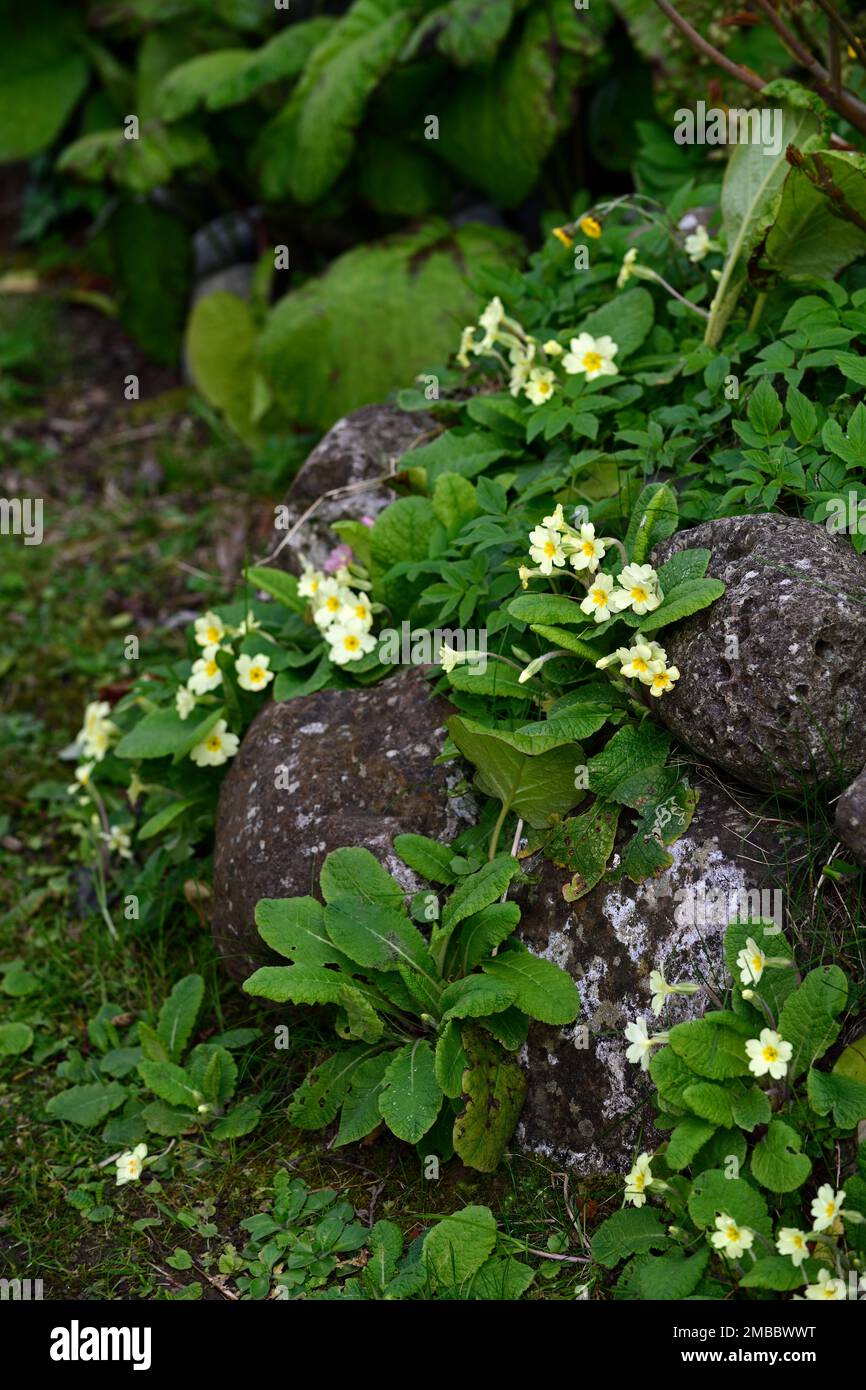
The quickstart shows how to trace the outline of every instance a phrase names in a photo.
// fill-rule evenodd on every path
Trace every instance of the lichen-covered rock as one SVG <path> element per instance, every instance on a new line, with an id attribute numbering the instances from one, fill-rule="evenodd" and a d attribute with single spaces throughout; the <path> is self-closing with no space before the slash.
<path id="1" fill-rule="evenodd" d="M 844 786 L 866 763 L 866 565 L 847 540 L 804 519 L 764 515 L 719 519 L 679 533 L 655 548 L 654 563 L 659 564 L 686 547 L 710 549 L 709 574 L 726 582 L 726 593 L 709 608 L 659 634 L 670 660 L 682 673 L 673 691 L 658 701 L 658 718 L 698 753 L 754 787 L 797 795 L 810 785 Z"/>
<path id="2" fill-rule="evenodd" d="M 279 515 L 279 527 L 274 532 L 272 549 L 276 549 L 311 505 L 328 491 L 371 481 L 392 470 L 396 461 L 430 428 L 430 418 L 420 412 L 407 412 L 389 404 L 374 404 L 358 409 L 335 423 L 311 452 L 294 479 L 285 500 L 286 511 Z M 333 498 L 326 498 L 280 550 L 273 563 L 300 574 L 302 555 L 320 569 L 337 541 L 330 527 L 337 519 L 375 517 L 395 497 L 392 489 L 382 483 Z"/>
<path id="3" fill-rule="evenodd" d="M 584 1174 L 627 1171 L 635 1154 L 662 1140 L 652 1127 L 651 1082 L 645 1071 L 626 1060 L 625 1024 L 644 1016 L 651 1034 L 714 1008 L 725 983 L 723 944 L 726 923 L 739 914 L 771 916 L 784 926 L 785 862 L 797 840 L 758 818 L 756 798 L 738 791 L 735 798 L 715 782 L 699 781 L 700 800 L 689 828 L 670 848 L 674 863 L 658 877 L 638 886 L 625 878 L 614 884 L 601 883 L 580 901 L 567 903 L 560 891 L 571 875 L 546 861 L 532 861 L 540 881 L 521 892 L 521 935 L 529 948 L 567 970 L 576 981 L 583 1008 L 575 1024 L 562 1028 L 533 1024 L 523 1058 L 528 1073 L 528 1095 L 516 1136 L 521 1148 L 550 1157 Z M 653 969 L 660 969 L 669 983 L 692 981 L 706 986 L 696 996 L 669 996 L 660 1019 L 652 1016 L 649 977 Z"/>
<path id="4" fill-rule="evenodd" d="M 473 813 L 467 800 L 447 795 L 458 774 L 431 764 L 441 750 L 448 707 L 442 700 L 430 698 L 429 688 L 417 673 L 409 672 L 370 689 L 327 690 L 288 702 L 268 704 L 252 722 L 222 787 L 217 815 L 212 926 L 215 942 L 232 976 L 242 981 L 259 965 L 276 961 L 258 935 L 253 914 L 259 898 L 317 894 L 319 873 L 324 856 L 342 846 L 363 846 L 373 852 L 408 892 L 421 886 L 392 850 L 394 836 L 408 831 L 450 840 Z"/>
<path id="5" fill-rule="evenodd" d="M 835 816 L 835 828 L 840 838 L 861 865 L 866 866 L 866 768 L 838 800 Z"/>

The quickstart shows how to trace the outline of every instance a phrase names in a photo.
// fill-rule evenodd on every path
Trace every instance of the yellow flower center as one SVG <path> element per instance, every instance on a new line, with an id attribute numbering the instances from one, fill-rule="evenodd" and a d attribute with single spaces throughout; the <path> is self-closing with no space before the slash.
<path id="1" fill-rule="evenodd" d="M 367 611 L 365 605 L 360 604 L 355 607 L 355 615 L 356 619 L 363 621 L 367 618 Z"/>
<path id="2" fill-rule="evenodd" d="M 221 632 L 213 626 L 210 626 L 207 630 L 207 636 L 209 644 L 215 644 L 219 642 L 221 636 Z"/>
<path id="3" fill-rule="evenodd" d="M 550 393 L 551 389 L 550 383 L 542 380 L 536 383 L 537 390 L 539 394 L 546 395 Z"/>
<path id="4" fill-rule="evenodd" d="M 593 371 L 597 371 L 603 366 L 603 359 L 599 353 L 595 352 L 587 352 L 583 358 L 583 366 L 587 372 Z"/>
<path id="5" fill-rule="evenodd" d="M 354 635 L 347 635 L 344 640 L 344 646 L 345 650 L 354 652 L 358 650 L 360 645 L 358 637 Z"/>
<path id="6" fill-rule="evenodd" d="M 655 688 L 666 689 L 669 684 L 669 677 L 665 671 L 654 676 L 653 681 L 653 687 Z"/>
<path id="7" fill-rule="evenodd" d="M 767 1063 L 772 1063 L 778 1060 L 778 1051 L 773 1045 L 767 1045 L 763 1051 L 763 1058 Z"/>
<path id="8" fill-rule="evenodd" d="M 593 588 L 590 593 L 591 600 L 597 607 L 605 607 L 609 600 L 609 596 L 605 589 L 601 588 Z"/>
<path id="9" fill-rule="evenodd" d="M 643 603 L 647 601 L 648 596 L 647 591 L 641 586 L 640 585 L 633 587 L 630 591 L 630 595 L 633 601 L 637 603 Z"/>
<path id="10" fill-rule="evenodd" d="M 735 1225 L 730 1225 L 727 1229 L 726 1235 L 728 1240 L 732 1242 L 737 1242 L 740 1238 L 740 1233 L 738 1229 Z"/>
<path id="11" fill-rule="evenodd" d="M 205 667 L 205 672 L 208 677 L 213 677 L 218 671 L 218 666 L 215 660 L 210 660 Z"/>
<path id="12" fill-rule="evenodd" d="M 835 1209 L 835 1204 L 832 1202 L 825 1204 L 825 1214 L 828 1216 L 833 1216 Z"/>
<path id="13" fill-rule="evenodd" d="M 250 681 L 254 683 L 260 683 L 264 681 L 265 677 L 265 671 L 259 666 L 254 666 L 250 669 L 249 676 Z"/>
<path id="14" fill-rule="evenodd" d="M 803 1249 L 805 1243 L 803 1237 L 798 1235 L 793 1238 L 793 1242 L 794 1246 L 798 1249 Z"/>
<path id="15" fill-rule="evenodd" d="M 635 1175 L 633 1185 L 637 1191 L 642 1191 L 645 1184 L 645 1176 L 643 1172 L 638 1171 Z"/>
<path id="16" fill-rule="evenodd" d="M 753 956 L 751 960 L 752 969 L 756 972 L 761 972 L 763 967 L 763 959 L 759 956 Z"/>
<path id="17" fill-rule="evenodd" d="M 340 605 L 339 600 L 336 596 L 330 596 L 326 601 L 325 606 L 331 613 L 338 611 Z"/>
<path id="18" fill-rule="evenodd" d="M 556 555 L 557 545 L 553 542 L 548 540 L 543 547 L 546 557 L 550 558 Z"/>
<path id="19" fill-rule="evenodd" d="M 635 670 L 642 671 L 646 671 L 648 668 L 648 664 L 644 658 L 636 657 L 632 663 Z"/>
<path id="20" fill-rule="evenodd" d="M 212 734 L 207 740 L 207 747 L 209 751 L 214 752 L 220 751 L 222 746 L 220 736 Z"/>
<path id="21" fill-rule="evenodd" d="M 589 558 L 593 558 L 595 554 L 595 543 L 592 541 L 583 541 L 581 548 L 584 554 Z"/>

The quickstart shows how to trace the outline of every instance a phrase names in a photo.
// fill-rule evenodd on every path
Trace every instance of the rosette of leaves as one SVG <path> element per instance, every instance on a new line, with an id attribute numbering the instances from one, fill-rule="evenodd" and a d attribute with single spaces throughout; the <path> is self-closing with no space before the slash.
<path id="1" fill-rule="evenodd" d="M 650 1205 L 618 1211 L 598 1228 L 593 1239 L 593 1258 L 609 1269 L 626 1260 L 617 1285 L 617 1296 L 631 1299 L 726 1298 L 733 1287 L 786 1293 L 815 1282 L 820 1268 L 863 1254 L 866 1207 L 866 1145 L 860 1143 L 855 1162 L 838 1182 L 834 1162 L 823 1167 L 841 1139 L 850 1140 L 866 1111 L 866 1071 L 862 1038 L 845 1050 L 830 1068 L 819 1064 L 840 1036 L 849 984 L 838 965 L 821 966 L 799 977 L 789 943 L 772 922 L 732 922 L 725 937 L 725 961 L 736 982 L 729 1006 L 670 1028 L 668 1043 L 654 1052 L 649 1071 L 656 1091 L 656 1127 L 670 1132 L 667 1141 L 651 1159 L 652 1178 L 662 1181 L 661 1209 Z M 844 1209 L 853 1214 L 832 1247 L 817 1234 L 808 1235 L 810 1254 L 799 1267 L 776 1251 L 775 1237 L 782 1226 L 811 1232 L 810 1200 L 826 1180 L 845 1190 Z M 768 1026 L 768 1018 L 794 1050 L 783 1082 L 755 1078 L 750 1071 L 744 1043 Z M 706 1239 L 723 1213 L 754 1233 L 753 1247 L 733 1264 L 714 1254 Z M 759 982 L 750 984 L 751 998 L 743 998 L 738 957 L 751 937 L 768 958 Z"/>
<path id="2" fill-rule="evenodd" d="M 431 1299 L 519 1299 L 535 1278 L 533 1270 L 514 1255 L 522 1249 L 520 1243 L 500 1233 L 490 1208 L 476 1204 L 464 1207 L 415 1237 L 404 1250 L 404 1235 L 394 1221 L 380 1220 L 369 1228 L 358 1223 L 353 1206 L 329 1188 L 311 1190 L 303 1180 L 282 1169 L 273 1181 L 274 1200 L 268 1209 L 240 1222 L 249 1239 L 241 1252 L 229 1245 L 219 1259 L 219 1273 L 233 1277 L 243 1299 L 295 1298 L 399 1301 L 419 1296 Z"/>
<path id="3" fill-rule="evenodd" d="M 441 904 L 434 891 L 416 896 L 407 912 L 402 888 L 365 848 L 343 848 L 326 856 L 319 879 L 323 903 L 311 897 L 259 901 L 255 916 L 262 939 L 291 964 L 259 968 L 243 986 L 248 993 L 280 1003 L 327 1006 L 342 1045 L 313 1068 L 290 1100 L 289 1117 L 299 1128 L 318 1129 L 339 1118 L 335 1147 L 360 1140 L 384 1123 L 396 1137 L 446 1156 L 456 1151 L 467 1165 L 483 1171 L 494 1171 L 517 1121 L 525 1096 L 525 1079 L 514 1055 L 526 1038 L 530 1018 L 561 1026 L 577 1017 L 579 1001 L 573 981 L 557 966 L 532 954 L 512 937 L 521 915 L 517 905 L 503 899 L 520 866 L 510 855 L 499 855 L 460 880 L 453 850 L 425 837 L 405 834 L 395 840 L 395 850 L 409 867 L 440 888 L 453 889 Z"/>
<path id="4" fill-rule="evenodd" d="M 88 1025 L 89 1041 L 98 1060 L 73 1055 L 60 1067 L 58 1074 L 77 1083 L 48 1101 L 46 1109 L 51 1117 L 89 1129 L 107 1120 L 102 1136 L 106 1143 L 128 1146 L 142 1141 L 147 1133 L 175 1137 L 205 1129 L 216 1139 L 236 1139 L 254 1130 L 261 1116 L 257 1103 L 248 1098 L 229 1108 L 237 1087 L 238 1069 L 232 1051 L 256 1039 L 256 1030 L 236 1029 L 187 1050 L 200 1011 L 204 993 L 204 980 L 194 973 L 177 982 L 161 1008 L 155 1028 L 142 1019 L 121 1032 L 122 1011 L 114 1004 L 105 1004 Z M 136 1078 L 156 1099 L 147 1102 Z"/>

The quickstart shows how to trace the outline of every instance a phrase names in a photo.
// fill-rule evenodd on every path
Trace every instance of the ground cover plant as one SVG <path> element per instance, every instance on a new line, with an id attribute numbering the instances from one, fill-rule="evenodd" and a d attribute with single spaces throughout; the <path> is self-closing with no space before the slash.
<path id="1" fill-rule="evenodd" d="M 36 156 L 24 222 L 44 247 L 28 280 L 17 248 L 0 299 L 2 462 L 7 492 L 41 489 L 61 520 L 40 551 L 39 580 L 22 545 L 0 578 L 15 614 L 4 637 L 1 742 L 15 763 L 0 812 L 4 892 L 0 1077 L 23 1161 L 5 1174 L 15 1202 L 1 1241 L 12 1270 L 37 1263 L 51 1285 L 89 1296 L 251 1299 L 856 1299 L 866 1290 L 862 873 L 839 846 L 820 795 L 766 810 L 808 821 L 809 860 L 791 877 L 788 933 L 752 917 L 728 925 L 724 994 L 653 971 L 654 1033 L 637 1017 L 625 1029 L 629 1061 L 648 1069 L 662 1144 L 632 1155 L 631 1172 L 575 1183 L 513 1146 L 526 1088 L 524 1046 L 533 1022 L 564 1029 L 585 1016 L 575 980 L 519 939 L 540 856 L 560 869 L 565 901 L 579 905 L 598 885 L 649 884 L 668 869 L 699 805 L 697 761 L 658 719 L 681 675 L 665 644 L 676 625 L 723 599 L 704 547 L 657 559 L 656 547 L 697 522 L 748 514 L 804 517 L 866 550 L 866 371 L 866 174 L 859 149 L 857 35 L 844 65 L 853 85 L 764 82 L 759 104 L 779 114 L 778 150 L 753 143 L 669 166 L 647 119 L 634 189 L 574 193 L 548 177 L 579 86 L 606 81 L 603 37 L 624 25 L 600 6 L 577 44 L 571 5 L 481 5 L 385 5 L 355 0 L 277 33 L 259 5 L 180 6 L 162 29 L 144 4 L 109 10 L 97 37 L 71 17 L 65 58 L 30 18 L 3 21 L 51 72 L 43 125 L 21 145 L 26 93 L 13 86 L 0 110 L 0 157 Z M 478 815 L 451 843 L 408 830 L 393 847 L 421 886 L 408 894 L 370 851 L 350 844 L 327 855 L 309 895 L 258 902 L 258 934 L 287 963 L 259 968 L 238 991 L 223 976 L 208 939 L 216 800 L 252 721 L 269 702 L 377 686 L 413 664 L 452 708 L 440 757 Z M 430 428 L 390 472 L 393 500 L 370 519 L 361 489 L 334 526 L 329 558 L 312 565 L 297 534 L 298 574 L 278 566 L 271 529 L 289 476 L 319 432 L 352 405 L 390 392 L 397 408 L 425 413 Z M 187 309 L 189 240 L 227 165 L 237 180 L 229 205 L 260 198 L 267 212 L 248 299 L 216 290 L 195 301 L 185 335 L 195 389 L 151 368 L 103 312 L 109 306 L 161 364 L 174 361 Z M 490 105 L 526 114 L 525 169 L 485 139 L 425 142 L 421 115 L 446 87 L 452 115 L 475 130 Z M 529 252 L 512 229 L 439 221 L 397 230 L 390 219 L 451 213 L 464 185 L 511 210 L 540 186 L 547 207 Z M 273 233 L 300 212 L 338 261 L 310 252 L 307 284 L 279 296 Z M 130 238 L 187 264 L 163 296 L 117 269 L 109 291 L 98 278 Z M 53 229 L 93 211 L 105 224 L 58 293 L 45 295 Z M 147 388 L 129 415 L 76 360 L 75 336 L 97 321 L 96 348 Z M 392 316 L 420 264 L 428 277 L 417 301 L 448 308 L 404 335 Z M 348 367 L 353 337 L 383 283 L 368 372 Z M 747 49 L 764 74 L 790 70 L 776 29 Z M 59 691 L 42 713 L 32 655 L 34 630 Z M 701 992 L 701 1017 L 664 1029 L 666 1001 Z M 45 378 L 47 343 L 71 358 L 65 388 Z M 658 39 L 622 6 L 641 64 Z M 346 242 L 387 241 L 335 248 L 325 229 L 366 211 Z M 143 115 L 140 141 L 116 133 L 130 104 Z M 389 135 L 394 107 L 410 109 L 414 124 Z"/>

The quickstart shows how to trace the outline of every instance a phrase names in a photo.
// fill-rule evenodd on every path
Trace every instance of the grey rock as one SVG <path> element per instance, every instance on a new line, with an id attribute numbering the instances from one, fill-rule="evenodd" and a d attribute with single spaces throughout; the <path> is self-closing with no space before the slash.
<path id="1" fill-rule="evenodd" d="M 645 1017 L 650 1035 L 702 1014 L 725 987 L 723 944 L 725 926 L 738 913 L 772 916 L 783 927 L 788 865 L 804 852 L 795 826 L 785 832 L 760 818 L 758 798 L 738 790 L 735 795 L 717 783 L 702 780 L 695 783 L 700 795 L 694 818 L 683 836 L 670 847 L 674 863 L 658 877 L 637 886 L 627 879 L 600 885 L 574 904 L 561 897 L 569 872 L 538 860 L 538 885 L 522 890 L 520 934 L 528 948 L 566 969 L 576 981 L 583 1008 L 575 1024 L 560 1028 L 533 1023 L 522 1058 L 528 1073 L 528 1095 L 516 1135 L 519 1146 L 586 1174 L 628 1171 L 637 1152 L 653 1149 L 662 1137 L 652 1126 L 652 1084 L 646 1072 L 626 1060 L 625 1024 Z M 652 1015 L 649 976 L 659 968 L 669 983 L 691 981 L 706 986 L 693 996 L 669 996 L 660 1019 Z"/>
<path id="2" fill-rule="evenodd" d="M 428 686 L 416 672 L 410 672 L 368 689 L 328 690 L 286 702 L 267 704 L 251 724 L 222 786 L 217 815 L 212 926 L 215 942 L 231 974 L 242 982 L 257 966 L 278 960 L 259 938 L 253 916 L 259 898 L 318 894 L 319 869 L 328 852 L 346 846 L 362 846 L 373 852 L 409 893 L 422 886 L 393 851 L 393 836 L 410 831 L 450 841 L 475 814 L 468 800 L 447 795 L 459 774 L 431 764 L 442 748 L 448 707 L 443 700 L 431 698 Z"/>
<path id="3" fill-rule="evenodd" d="M 272 552 L 281 547 L 272 562 L 295 573 L 301 573 L 302 556 L 319 569 L 339 539 L 329 528 L 334 521 L 349 518 L 375 517 L 396 495 L 388 485 L 377 484 L 334 499 L 326 498 L 286 544 L 281 544 L 310 506 L 329 491 L 371 481 L 392 470 L 398 459 L 431 428 L 430 418 L 421 412 L 407 412 L 387 403 L 365 406 L 337 421 L 311 452 L 294 479 L 285 500 L 286 512 L 280 516 L 280 527 L 273 532 Z"/>
<path id="4" fill-rule="evenodd" d="M 675 689 L 658 701 L 657 716 L 693 750 L 753 787 L 797 795 L 810 786 L 843 787 L 866 764 L 866 564 L 846 539 L 803 519 L 764 515 L 720 519 L 677 534 L 657 547 L 652 558 L 657 565 L 686 548 L 704 547 L 712 551 L 708 573 L 726 582 L 726 593 L 715 604 L 660 634 L 660 639 L 681 674 Z"/>
<path id="5" fill-rule="evenodd" d="M 859 863 L 866 866 L 866 768 L 838 800 L 835 817 L 835 827 L 840 839 L 851 851 Z"/>

